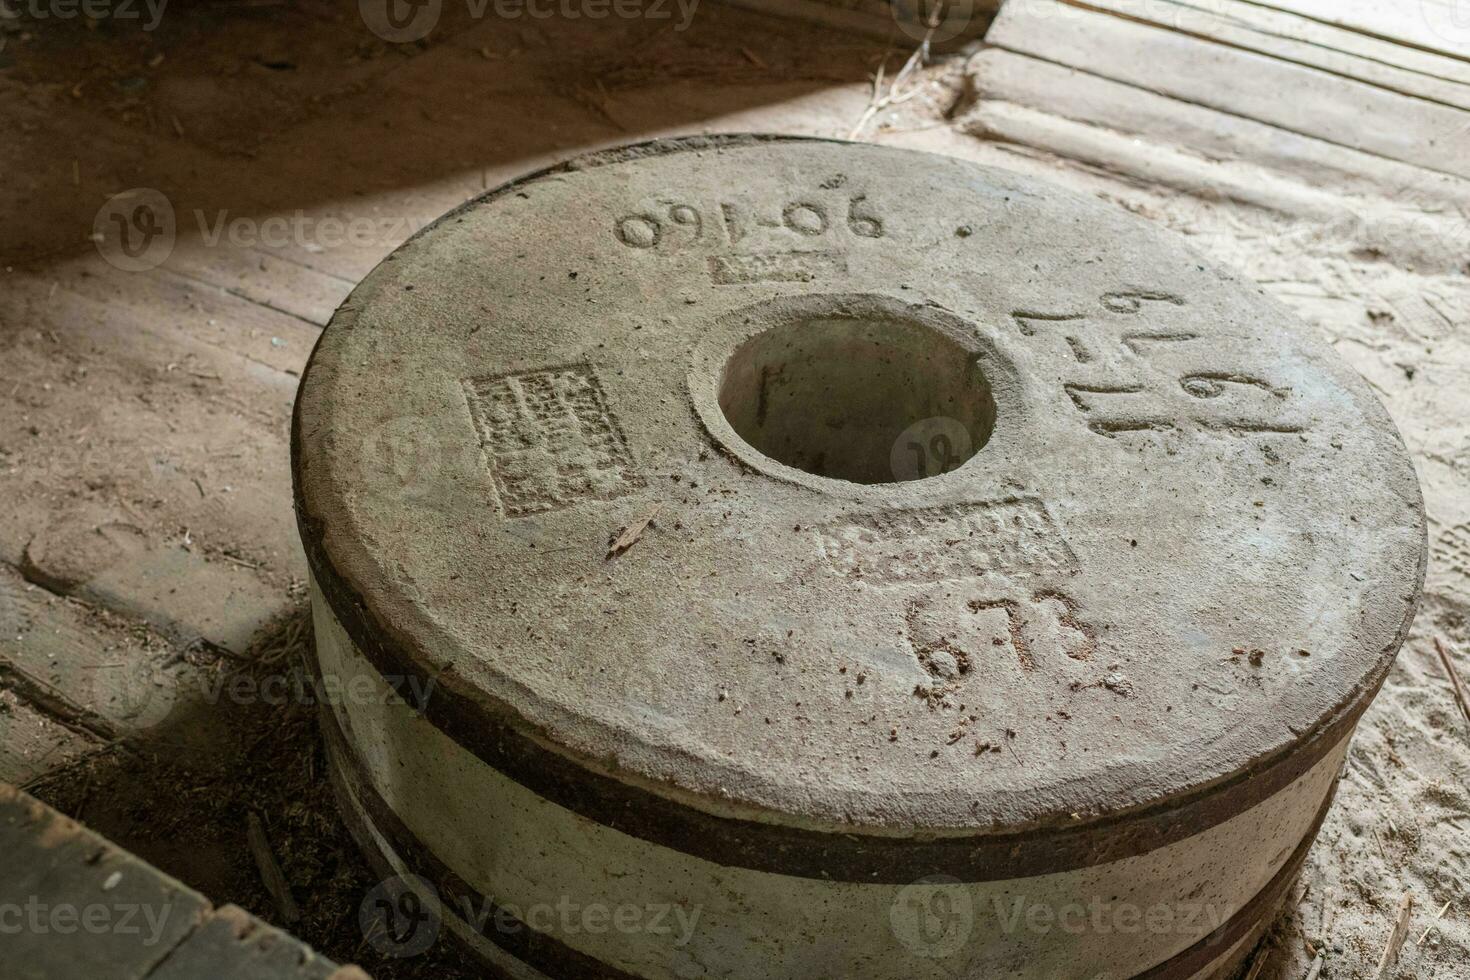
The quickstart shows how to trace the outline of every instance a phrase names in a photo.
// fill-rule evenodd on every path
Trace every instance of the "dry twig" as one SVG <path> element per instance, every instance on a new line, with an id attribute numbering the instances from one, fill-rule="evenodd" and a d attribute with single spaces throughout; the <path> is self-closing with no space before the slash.
<path id="1" fill-rule="evenodd" d="M 1374 973 L 1374 980 L 1382 980 L 1391 966 L 1395 963 L 1406 937 L 1413 904 L 1411 893 L 1407 892 L 1401 898 L 1396 919 Z"/>
<path id="2" fill-rule="evenodd" d="M 252 812 L 248 815 L 247 840 L 264 885 L 276 904 L 286 924 L 294 924 L 300 920 L 300 911 L 291 894 L 289 885 L 276 859 L 265 833 L 262 822 L 256 813 Z"/>
<path id="3" fill-rule="evenodd" d="M 1271 948 L 1269 943 L 1263 943 L 1256 951 L 1248 971 L 1244 976 L 1244 980 L 1257 980 L 1269 959 Z"/>
<path id="4" fill-rule="evenodd" d="M 1446 901 L 1416 941 L 1416 945 L 1422 945 L 1430 933 L 1444 916 L 1452 903 L 1451 901 Z"/>
<path id="5" fill-rule="evenodd" d="M 884 66 L 880 64 L 873 78 L 873 89 L 869 104 L 848 135 L 849 140 L 856 139 L 869 122 L 882 110 L 905 102 L 919 94 L 921 89 L 917 86 L 905 92 L 901 91 L 904 85 L 917 70 L 927 62 L 930 44 L 935 28 L 931 26 L 922 41 L 892 80 L 885 95 L 883 90 Z"/>
<path id="6" fill-rule="evenodd" d="M 1455 699 L 1466 722 L 1470 724 L 1470 700 L 1461 682 L 1457 671 L 1447 650 L 1438 637 L 1434 637 L 1434 645 L 1451 683 Z"/>

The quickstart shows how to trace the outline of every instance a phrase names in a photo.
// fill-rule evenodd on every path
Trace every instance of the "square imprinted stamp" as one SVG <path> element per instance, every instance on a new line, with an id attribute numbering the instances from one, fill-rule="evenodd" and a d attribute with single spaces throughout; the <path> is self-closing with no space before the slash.
<path id="1" fill-rule="evenodd" d="M 561 509 L 583 500 L 609 500 L 644 485 L 634 468 L 623 433 L 609 409 L 603 390 L 589 365 L 569 365 L 463 380 L 469 403 L 506 516 L 517 517 Z"/>

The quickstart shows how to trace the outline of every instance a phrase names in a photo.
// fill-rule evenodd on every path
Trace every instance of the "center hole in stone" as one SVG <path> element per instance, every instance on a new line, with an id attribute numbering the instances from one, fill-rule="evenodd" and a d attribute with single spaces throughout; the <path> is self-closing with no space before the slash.
<path id="1" fill-rule="evenodd" d="M 729 359 L 720 382 L 718 404 L 731 426 L 751 447 L 779 462 L 815 475 L 863 484 L 891 483 L 936 476 L 960 466 L 986 444 L 994 426 L 996 408 L 990 387 L 972 352 L 946 334 L 923 323 L 896 317 L 805 318 L 773 326 L 749 338 Z"/>

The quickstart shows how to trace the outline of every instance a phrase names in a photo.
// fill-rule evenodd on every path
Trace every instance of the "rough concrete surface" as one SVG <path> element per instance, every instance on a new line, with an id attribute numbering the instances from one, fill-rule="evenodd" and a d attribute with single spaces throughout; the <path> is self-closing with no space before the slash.
<path id="1" fill-rule="evenodd" d="M 328 328 L 302 384 L 298 454 L 307 531 L 420 669 L 588 761 L 715 808 L 831 827 L 909 830 L 1065 824 L 1159 803 L 1275 762 L 1374 691 L 1404 635 L 1423 571 L 1420 492 L 1398 435 L 1365 384 L 1258 290 L 1127 215 L 1017 175 L 870 146 L 738 140 L 642 148 L 529 179 L 447 217 L 370 275 Z M 943 447 L 952 455 L 911 480 L 905 453 Z M 636 543 L 609 559 L 609 537 L 653 514 Z"/>

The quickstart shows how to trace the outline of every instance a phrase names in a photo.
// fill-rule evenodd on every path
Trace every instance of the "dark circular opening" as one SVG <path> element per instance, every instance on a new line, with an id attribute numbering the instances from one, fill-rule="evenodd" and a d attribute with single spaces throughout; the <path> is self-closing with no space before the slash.
<path id="1" fill-rule="evenodd" d="M 820 476 L 864 484 L 899 482 L 936 476 L 960 466 L 987 443 L 995 422 L 995 401 L 975 354 L 944 333 L 914 319 L 879 317 L 810 317 L 774 326 L 750 338 L 729 358 L 720 381 L 718 402 L 729 424 L 751 447 L 783 464 Z"/>

